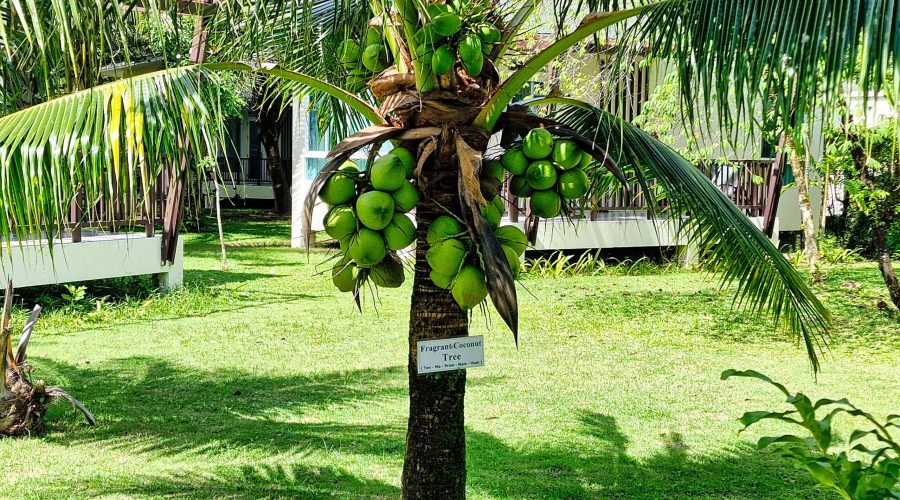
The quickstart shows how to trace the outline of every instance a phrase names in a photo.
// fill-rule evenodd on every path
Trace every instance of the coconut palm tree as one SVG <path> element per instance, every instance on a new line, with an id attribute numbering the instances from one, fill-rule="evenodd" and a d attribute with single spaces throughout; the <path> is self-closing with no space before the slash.
<path id="1" fill-rule="evenodd" d="M 611 29 L 623 39 L 648 43 L 652 55 L 671 58 L 678 68 L 684 96 L 717 111 L 725 126 L 753 117 L 754 103 L 765 103 L 786 126 L 801 126 L 817 104 L 827 103 L 861 51 L 862 82 L 880 81 L 900 67 L 896 52 L 900 35 L 900 4 L 883 0 L 769 0 L 554 1 L 555 38 L 521 64 L 502 71 L 515 42 L 540 10 L 537 0 L 503 2 L 451 0 L 446 7 L 419 0 L 318 1 L 269 0 L 172 1 L 138 0 L 75 1 L 65 2 L 10 2 L 2 5 L 0 40 L 6 55 L 0 71 L 0 104 L 7 113 L 0 118 L 0 237 L 38 227 L 57 232 L 76 189 L 84 189 L 88 199 L 139 203 L 150 181 L 165 163 L 186 162 L 194 151 L 215 149 L 219 131 L 213 83 L 218 72 L 246 71 L 270 76 L 271 90 L 284 98 L 309 97 L 332 128 L 343 134 L 364 121 L 372 124 L 335 145 L 308 202 L 310 209 L 317 191 L 355 151 L 369 149 L 371 158 L 388 140 L 415 153 L 414 182 L 421 196 L 416 208 L 416 247 L 409 333 L 410 412 L 402 488 L 406 498 L 460 498 L 465 497 L 464 370 L 434 376 L 417 374 L 417 341 L 468 335 L 469 316 L 446 290 L 434 284 L 426 258 L 428 228 L 439 215 L 450 215 L 464 222 L 494 307 L 517 339 L 518 311 L 513 274 L 501 244 L 480 210 L 497 185 L 483 182 L 483 161 L 491 135 L 500 134 L 504 146 L 512 147 L 532 129 L 541 128 L 572 141 L 594 158 L 594 168 L 646 189 L 652 179 L 662 188 L 684 235 L 698 247 L 710 268 L 720 273 L 724 285 L 737 284 L 736 305 L 770 318 L 803 341 L 814 369 L 818 369 L 817 344 L 828 328 L 827 312 L 784 258 L 733 204 L 686 160 L 633 126 L 584 103 L 561 96 L 514 104 L 518 90 L 551 61 L 602 31 Z M 133 15 L 147 15 L 161 23 L 180 12 L 200 16 L 209 61 L 104 83 L 96 76 L 99 67 L 113 59 L 128 60 L 119 43 Z M 347 39 L 362 40 L 368 27 L 376 28 L 385 48 L 377 51 L 377 71 L 348 73 L 343 64 L 358 58 Z M 438 38 L 460 50 L 439 73 Z M 776 82 L 789 89 L 772 99 L 760 82 Z M 747 106 L 730 107 L 726 86 Z M 357 286 L 371 276 L 364 270 L 357 275 Z M 815 97 L 820 81 L 827 84 L 821 97 Z M 584 13 L 578 25 L 565 21 Z M 528 111 L 540 107 L 550 110 L 539 115 Z"/>

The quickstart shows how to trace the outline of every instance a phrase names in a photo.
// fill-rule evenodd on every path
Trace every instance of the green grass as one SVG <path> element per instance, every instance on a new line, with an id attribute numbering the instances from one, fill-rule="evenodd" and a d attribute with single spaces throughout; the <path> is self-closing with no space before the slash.
<path id="1" fill-rule="evenodd" d="M 281 246 L 288 234 L 285 222 L 259 218 L 251 222 L 229 222 L 229 273 L 220 273 L 216 238 L 208 234 L 186 236 L 186 290 L 164 297 L 128 288 L 97 309 L 94 303 L 50 311 L 30 346 L 36 376 L 69 389 L 97 414 L 98 426 L 89 428 L 66 404 L 50 408 L 49 432 L 39 437 L 0 440 L 3 496 L 238 498 L 279 497 L 398 497 L 407 410 L 405 356 L 410 286 L 384 292 L 359 315 L 348 295 L 337 294 L 326 277 L 315 275 L 326 250 L 307 254 Z M 814 397 L 841 396 L 881 416 L 900 410 L 900 344 L 897 315 L 876 306 L 886 295 L 874 264 L 864 263 L 829 268 L 819 292 L 835 315 L 835 333 L 817 384 L 801 349 L 767 324 L 730 308 L 731 294 L 719 292 L 714 277 L 674 270 L 652 274 L 523 280 L 520 291 L 522 331 L 518 350 L 497 316 L 474 316 L 473 333 L 486 335 L 486 367 L 470 370 L 467 394 L 468 484 L 470 498 L 829 498 L 801 471 L 752 447 L 763 431 L 779 431 L 772 425 L 738 435 L 737 417 L 746 410 L 781 408 L 783 399 L 768 386 L 747 380 L 719 381 L 719 373 L 726 368 L 755 368 Z"/>

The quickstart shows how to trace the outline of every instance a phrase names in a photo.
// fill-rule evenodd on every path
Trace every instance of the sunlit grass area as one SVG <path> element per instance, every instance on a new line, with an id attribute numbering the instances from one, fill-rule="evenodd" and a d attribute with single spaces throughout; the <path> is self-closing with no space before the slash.
<path id="1" fill-rule="evenodd" d="M 398 497 L 405 435 L 408 303 L 411 287 L 382 291 L 359 314 L 350 297 L 333 289 L 327 276 L 317 275 L 329 250 L 319 248 L 310 255 L 287 247 L 287 221 L 259 217 L 227 223 L 230 271 L 221 273 L 217 240 L 212 232 L 186 236 L 186 289 L 165 296 L 148 291 L 148 283 L 88 288 L 86 299 L 69 305 L 52 290 L 24 293 L 25 301 L 56 300 L 29 347 L 36 376 L 67 388 L 97 414 L 98 426 L 88 428 L 77 413 L 62 403 L 50 409 L 49 432 L 42 436 L 0 440 L 4 495 L 46 497 Z M 829 268 L 817 291 L 835 315 L 835 329 L 817 382 L 801 348 L 769 323 L 732 309 L 730 292 L 720 292 L 715 275 L 643 266 L 639 271 L 610 270 L 591 277 L 523 278 L 520 290 L 522 331 L 518 349 L 496 314 L 473 316 L 473 333 L 486 335 L 486 367 L 470 370 L 467 394 L 468 482 L 470 498 L 825 498 L 804 472 L 753 447 L 760 434 L 780 430 L 772 425 L 739 434 L 736 418 L 747 410 L 784 409 L 783 397 L 766 385 L 746 380 L 719 381 L 720 372 L 729 368 L 754 368 L 814 397 L 845 397 L 880 416 L 900 411 L 900 343 L 897 315 L 876 305 L 887 297 L 874 264 L 862 263 Z"/>

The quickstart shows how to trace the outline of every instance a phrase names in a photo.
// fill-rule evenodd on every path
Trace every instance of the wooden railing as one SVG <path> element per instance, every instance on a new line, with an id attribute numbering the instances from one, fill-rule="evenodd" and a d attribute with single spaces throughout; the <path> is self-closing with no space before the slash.
<path id="1" fill-rule="evenodd" d="M 165 169 L 155 180 L 147 194 L 148 200 L 140 199 L 135 201 L 127 199 L 122 202 L 110 202 L 101 200 L 90 203 L 86 201 L 84 189 L 73 199 L 65 229 L 75 243 L 82 241 L 83 230 L 116 232 L 142 227 L 146 236 L 151 238 L 156 232 L 156 225 L 163 223 L 166 215 L 168 197 L 173 181 L 170 169 Z M 182 204 L 176 203 L 176 209 L 180 211 Z"/>
<path id="2" fill-rule="evenodd" d="M 775 160 L 769 159 L 760 160 L 733 160 L 725 164 L 706 163 L 698 166 L 701 172 L 751 218 L 762 216 L 766 208 L 767 198 L 766 182 L 770 177 Z M 596 221 L 600 213 L 622 211 L 647 211 L 649 204 L 643 191 L 635 185 L 628 188 L 618 187 L 609 190 L 588 200 L 575 200 L 572 205 L 583 209 L 578 215 Z M 507 214 L 512 222 L 518 222 L 520 218 L 529 216 L 528 203 L 509 194 L 507 180 L 502 189 L 501 195 L 507 202 Z M 652 200 L 653 206 L 657 209 L 665 208 L 666 200 Z M 648 186 L 652 192 L 655 182 L 650 182 Z"/>
<path id="3" fill-rule="evenodd" d="M 271 185 L 271 179 L 268 166 L 268 159 L 263 157 L 219 157 L 217 159 L 220 172 L 226 185 Z M 290 170 L 290 161 L 286 159 L 281 160 L 282 168 L 286 171 Z"/>

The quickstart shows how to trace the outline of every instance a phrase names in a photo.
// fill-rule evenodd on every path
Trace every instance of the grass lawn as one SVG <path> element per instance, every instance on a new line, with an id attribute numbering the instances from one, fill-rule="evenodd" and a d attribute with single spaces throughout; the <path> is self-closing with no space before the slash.
<path id="1" fill-rule="evenodd" d="M 220 272 L 216 239 L 210 234 L 186 236 L 186 290 L 169 295 L 129 298 L 122 305 L 92 304 L 75 315 L 63 308 L 48 314 L 29 347 L 37 377 L 66 388 L 95 412 L 99 425 L 89 428 L 69 406 L 60 404 L 49 410 L 49 432 L 39 437 L 0 440 L 3 497 L 321 497 L 392 498 L 398 496 L 407 411 L 406 362 L 409 286 L 384 292 L 359 315 L 349 296 L 337 293 L 327 277 L 314 275 L 326 252 L 307 254 L 285 247 L 287 224 L 262 219 L 229 224 L 229 273 Z M 747 314 L 731 310 L 731 295 L 704 274 L 676 271 L 551 279 L 524 278 L 520 296 L 522 335 L 518 350 L 497 316 L 474 316 L 472 334 L 485 334 L 487 367 L 470 370 L 467 400 L 469 498 L 831 498 L 815 488 L 807 475 L 778 458 L 756 451 L 752 443 L 770 426 L 739 434 L 736 420 L 745 410 L 782 409 L 782 397 L 769 387 L 751 380 L 719 381 L 724 368 L 755 368 L 813 397 L 843 397 L 881 416 L 900 410 L 900 343 L 897 315 L 875 306 L 887 297 L 874 264 L 862 263 L 830 268 L 818 292 L 835 314 L 835 331 L 817 384 L 800 347 Z"/>

